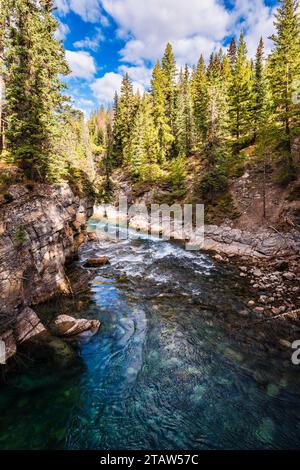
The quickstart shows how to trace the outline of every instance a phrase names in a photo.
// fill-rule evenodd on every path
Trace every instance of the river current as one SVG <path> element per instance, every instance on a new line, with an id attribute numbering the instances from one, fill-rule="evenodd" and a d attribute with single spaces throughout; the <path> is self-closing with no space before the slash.
<path id="1" fill-rule="evenodd" d="M 81 250 L 80 259 L 74 266 L 74 273 L 87 257 L 108 255 L 111 264 L 95 270 L 87 288 L 88 296 L 82 316 L 101 320 L 100 332 L 88 343 L 80 345 L 77 352 L 78 358 L 73 368 L 60 369 L 51 364 L 24 362 L 17 374 L 9 375 L 0 389 L 0 449 L 228 449 L 288 449 L 300 447 L 300 407 L 299 368 L 294 366 L 278 345 L 278 339 L 269 335 L 270 324 L 255 330 L 248 326 L 253 314 L 247 304 L 252 295 L 246 282 L 235 268 L 218 264 L 206 253 L 185 251 L 184 246 L 155 239 L 142 238 L 87 244 Z M 95 226 L 91 220 L 90 230 Z"/>

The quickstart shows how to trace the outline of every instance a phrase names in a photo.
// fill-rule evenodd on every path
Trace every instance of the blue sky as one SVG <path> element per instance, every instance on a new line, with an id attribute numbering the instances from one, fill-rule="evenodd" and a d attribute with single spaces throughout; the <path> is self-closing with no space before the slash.
<path id="1" fill-rule="evenodd" d="M 226 46 L 232 37 L 242 29 L 245 33 L 250 56 L 254 55 L 260 36 L 264 37 L 267 53 L 271 48 L 271 42 L 267 39 L 273 31 L 273 20 L 272 16 L 277 0 L 89 0 L 55 0 L 56 14 L 60 24 L 57 36 L 64 43 L 66 54 L 72 73 L 68 78 L 69 92 L 74 101 L 74 106 L 88 114 L 102 104 L 110 104 L 115 90 L 119 89 L 123 74 L 127 71 L 134 84 L 135 89 L 146 90 L 149 86 L 152 64 L 162 55 L 166 42 L 171 41 L 179 65 L 196 63 L 202 52 L 207 59 L 213 50 Z"/>

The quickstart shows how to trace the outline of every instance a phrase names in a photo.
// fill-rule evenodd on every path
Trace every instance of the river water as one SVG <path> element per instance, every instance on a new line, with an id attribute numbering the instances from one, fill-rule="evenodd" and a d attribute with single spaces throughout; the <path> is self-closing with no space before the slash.
<path id="1" fill-rule="evenodd" d="M 108 255 L 112 264 L 95 270 L 87 288 L 88 298 L 81 316 L 101 319 L 100 332 L 87 344 L 82 344 L 78 350 L 78 358 L 73 368 L 60 369 L 51 364 L 31 362 L 20 356 L 19 373 L 9 375 L 0 390 L 0 449 L 7 449 L 274 449 L 300 448 L 300 409 L 299 368 L 291 364 L 290 354 L 279 347 L 278 337 L 269 333 L 273 327 L 268 323 L 255 329 L 249 327 L 254 315 L 247 306 L 252 294 L 246 282 L 233 267 L 219 265 L 207 254 L 186 251 L 182 246 L 156 239 L 148 240 L 144 238 L 86 244 L 81 251 L 81 258 L 74 270 L 88 257 Z"/>

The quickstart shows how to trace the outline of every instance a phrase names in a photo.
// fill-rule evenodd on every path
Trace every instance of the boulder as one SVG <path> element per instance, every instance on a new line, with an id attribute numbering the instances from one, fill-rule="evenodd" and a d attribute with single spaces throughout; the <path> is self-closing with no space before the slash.
<path id="1" fill-rule="evenodd" d="M 15 338 L 17 343 L 22 343 L 26 341 L 35 339 L 42 334 L 46 334 L 47 333 L 46 329 L 39 318 L 33 310 L 28 307 L 27 306 L 17 318 L 15 330 Z"/>
<path id="2" fill-rule="evenodd" d="M 54 335 L 71 339 L 88 339 L 93 336 L 98 332 L 100 325 L 100 321 L 96 320 L 80 319 L 76 319 L 70 316 L 66 315 L 59 315 L 50 325 L 50 329 L 53 335 Z"/>
<path id="3" fill-rule="evenodd" d="M 84 267 L 97 267 L 106 265 L 110 264 L 109 258 L 105 256 L 103 256 L 103 257 L 87 259 L 84 265 L 86 266 Z"/>

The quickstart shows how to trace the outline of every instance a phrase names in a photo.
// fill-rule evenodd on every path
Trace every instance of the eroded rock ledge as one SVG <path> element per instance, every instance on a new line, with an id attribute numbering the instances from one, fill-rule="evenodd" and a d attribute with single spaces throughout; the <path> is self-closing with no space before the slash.
<path id="1" fill-rule="evenodd" d="M 60 293 L 69 293 L 70 289 L 69 283 L 65 273 L 65 263 L 67 259 L 76 254 L 77 248 L 85 239 L 84 230 L 88 219 L 93 213 L 93 199 L 89 197 L 81 198 L 73 193 L 70 187 L 66 184 L 58 184 L 52 185 L 38 184 L 32 189 L 22 185 L 17 185 L 9 187 L 10 202 L 0 204 L 0 334 L 4 334 L 11 329 L 17 331 L 16 320 L 29 307 L 44 301 Z"/>

